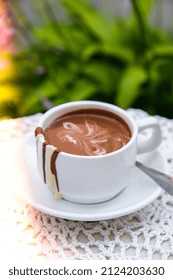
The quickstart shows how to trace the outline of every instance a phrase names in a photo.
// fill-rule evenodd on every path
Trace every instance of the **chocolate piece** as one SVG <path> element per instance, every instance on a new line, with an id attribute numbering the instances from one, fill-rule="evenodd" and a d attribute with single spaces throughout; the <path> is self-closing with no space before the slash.
<path id="1" fill-rule="evenodd" d="M 53 153 L 51 157 L 51 171 L 54 176 L 55 176 L 55 180 L 58 193 L 59 191 L 59 186 L 57 174 L 56 167 L 56 163 L 55 165 L 56 161 L 56 160 L 60 151 L 57 149 L 53 152 Z"/>

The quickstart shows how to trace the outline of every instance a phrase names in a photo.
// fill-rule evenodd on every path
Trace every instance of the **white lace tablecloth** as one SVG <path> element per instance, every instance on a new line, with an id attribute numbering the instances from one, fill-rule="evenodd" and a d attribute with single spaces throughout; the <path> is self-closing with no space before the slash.
<path id="1" fill-rule="evenodd" d="M 7 183 L 11 180 L 15 189 L 17 182 L 11 174 L 15 172 L 15 176 L 22 177 L 22 167 L 16 175 L 15 170 L 18 158 L 15 160 L 10 157 L 20 143 L 22 135 L 34 131 L 41 114 L 37 114 L 32 116 L 11 120 L 5 120 L 0 122 L 0 251 L 1 259 L 6 256 L 13 257 L 15 261 L 18 257 L 24 260 L 51 259 L 75 259 L 79 260 L 84 259 L 88 260 L 95 259 L 110 259 L 121 260 L 128 259 L 132 260 L 139 259 L 173 259 L 173 197 L 167 194 L 163 191 L 160 196 L 149 205 L 138 211 L 122 217 L 98 222 L 82 222 L 60 219 L 41 212 L 26 204 L 15 192 L 10 190 Z M 173 175 L 173 121 L 162 117 L 156 116 L 161 126 L 163 135 L 163 141 L 159 149 L 168 164 L 168 172 Z M 138 118 L 145 116 L 147 114 L 140 110 L 129 109 L 129 113 Z"/>

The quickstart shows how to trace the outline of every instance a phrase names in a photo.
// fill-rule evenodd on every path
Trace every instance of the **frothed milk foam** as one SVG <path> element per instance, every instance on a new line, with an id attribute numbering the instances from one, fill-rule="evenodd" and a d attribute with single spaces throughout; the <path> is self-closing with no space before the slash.
<path id="1" fill-rule="evenodd" d="M 63 151 L 72 154 L 88 156 L 95 156 L 104 155 L 112 152 L 119 149 L 128 143 L 130 139 L 131 135 L 130 129 L 123 119 L 111 112 L 105 110 L 99 109 L 81 109 L 66 114 L 56 119 L 44 130 L 44 134 L 47 142 L 56 147 L 61 151 Z"/>

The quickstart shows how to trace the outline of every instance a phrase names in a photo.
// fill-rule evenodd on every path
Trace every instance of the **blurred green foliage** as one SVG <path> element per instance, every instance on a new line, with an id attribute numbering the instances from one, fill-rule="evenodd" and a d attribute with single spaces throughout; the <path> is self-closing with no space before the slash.
<path id="1" fill-rule="evenodd" d="M 44 1 L 34 0 L 33 7 L 42 21 L 41 25 L 32 24 L 20 6 L 15 6 L 15 15 L 9 5 L 11 20 L 23 41 L 23 45 L 18 43 L 18 53 L 13 57 L 16 67 L 15 77 L 7 82 L 20 86 L 20 98 L 14 109 L 10 111 L 12 117 L 27 115 L 39 112 L 43 112 L 51 106 L 69 101 L 85 99 L 99 100 L 115 104 L 125 109 L 131 107 L 143 109 L 150 113 L 173 117 L 173 38 L 163 30 L 158 29 L 149 23 L 149 17 L 154 5 L 154 0 L 131 0 L 132 11 L 126 19 L 104 15 L 87 0 L 60 0 L 66 14 L 66 20 L 59 20 L 56 16 L 56 11 L 50 0 Z M 10 104 L 2 104 L 4 110 Z M 16 12 L 20 13 L 21 17 L 16 17 Z"/>

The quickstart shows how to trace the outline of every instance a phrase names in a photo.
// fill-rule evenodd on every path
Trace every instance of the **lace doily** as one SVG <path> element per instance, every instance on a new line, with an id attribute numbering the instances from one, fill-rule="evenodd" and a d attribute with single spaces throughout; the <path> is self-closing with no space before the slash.
<path id="1" fill-rule="evenodd" d="M 95 222 L 79 222 L 60 219 L 54 217 L 43 213 L 33 208 L 20 199 L 16 194 L 6 189 L 5 180 L 5 176 L 10 176 L 8 170 L 8 160 L 5 164 L 3 158 L 8 151 L 13 144 L 13 150 L 19 143 L 22 135 L 34 130 L 37 124 L 41 114 L 31 116 L 19 119 L 2 121 L 0 123 L 0 152 L 1 156 L 0 163 L 0 184 L 1 188 L 0 205 L 0 220 L 1 226 L 0 237 L 0 251 L 3 256 L 10 256 L 16 258 L 20 254 L 20 258 L 30 260 L 34 260 L 42 258 L 51 259 L 77 259 L 75 260 L 90 259 L 116 259 L 114 260 L 137 259 L 173 259 L 173 198 L 164 192 L 152 203 L 141 210 L 123 217 L 105 221 Z M 163 139 L 160 149 L 161 153 L 166 159 L 168 163 L 168 173 L 173 175 L 173 121 L 159 116 L 156 116 L 162 129 Z M 129 109 L 129 113 L 136 119 L 144 116 L 147 114 L 140 110 Z M 6 234 L 9 233 L 10 239 Z"/>

